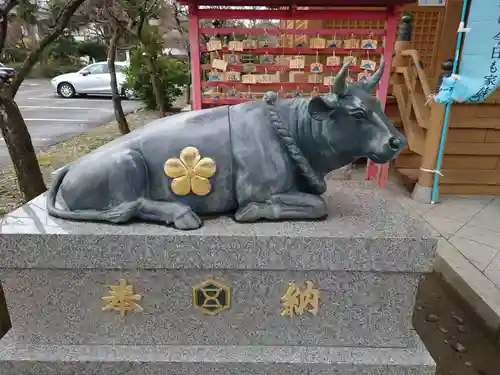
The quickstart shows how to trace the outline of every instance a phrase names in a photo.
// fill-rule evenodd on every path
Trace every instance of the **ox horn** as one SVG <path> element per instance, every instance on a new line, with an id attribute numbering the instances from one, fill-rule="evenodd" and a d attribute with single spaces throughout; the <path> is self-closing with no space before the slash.
<path id="1" fill-rule="evenodd" d="M 338 95 L 342 95 L 345 93 L 347 86 L 346 80 L 350 63 L 351 62 L 346 62 L 341 69 L 335 78 L 333 85 L 334 92 Z"/>
<path id="2" fill-rule="evenodd" d="M 375 89 L 381 78 L 383 74 L 384 70 L 385 62 L 384 64 L 383 58 L 381 58 L 380 65 L 379 69 L 375 72 L 368 82 L 364 83 L 363 87 L 366 91 L 370 93 Z"/>

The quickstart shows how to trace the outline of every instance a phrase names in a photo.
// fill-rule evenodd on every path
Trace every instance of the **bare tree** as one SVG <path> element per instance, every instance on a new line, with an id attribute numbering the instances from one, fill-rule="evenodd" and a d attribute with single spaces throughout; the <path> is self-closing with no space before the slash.
<path id="1" fill-rule="evenodd" d="M 14 99 L 20 86 L 33 67 L 39 60 L 43 52 L 65 29 L 74 13 L 85 0 L 68 0 L 61 7 L 55 21 L 48 29 L 47 33 L 29 53 L 17 75 L 11 83 L 0 83 L 0 127 L 15 170 L 20 190 L 25 200 L 30 200 L 44 192 L 46 188 L 27 126 Z M 8 26 L 8 15 L 14 8 L 20 4 L 19 0 L 8 0 L 0 9 L 0 55 L 4 49 Z"/>
<path id="2" fill-rule="evenodd" d="M 166 116 L 166 110 L 164 98 L 163 85 L 161 84 L 159 75 L 156 68 L 157 50 L 152 40 L 148 40 L 148 37 L 151 37 L 151 34 L 148 35 L 144 25 L 150 20 L 152 15 L 158 13 L 160 4 L 159 0 L 151 0 L 149 5 L 146 0 L 145 3 L 139 10 L 139 19 L 136 31 L 136 35 L 142 45 L 146 57 L 147 67 L 150 77 L 159 111 L 161 116 Z"/>
<path id="3" fill-rule="evenodd" d="M 164 18 L 164 22 L 163 26 L 165 30 L 165 35 L 176 35 L 171 31 L 175 30 L 180 36 L 178 41 L 181 47 L 186 50 L 189 64 L 191 61 L 191 54 L 189 42 L 188 27 L 188 19 L 189 15 L 188 11 L 188 7 L 179 3 L 175 0 L 165 0 L 167 9 L 169 10 L 168 15 Z M 228 28 L 235 27 L 246 28 L 245 24 L 241 21 L 228 19 L 220 19 L 216 20 L 210 19 L 200 19 L 200 28 L 207 28 L 214 27 L 214 29 L 221 28 Z M 187 89 L 187 102 L 190 103 L 191 99 L 191 76 L 190 74 Z M 200 43 L 207 43 L 211 36 L 203 33 L 200 37 Z M 228 9 L 228 6 L 214 6 L 213 9 Z"/>
<path id="4" fill-rule="evenodd" d="M 162 4 L 160 0 L 117 0 L 117 3 L 122 11 L 126 14 L 126 19 L 131 20 L 127 24 L 115 14 L 111 10 L 110 14 L 123 33 L 133 38 L 139 42 L 144 52 L 146 59 L 146 66 L 149 74 L 155 97 L 161 116 L 166 116 L 166 111 L 163 88 L 162 90 L 161 78 L 157 72 L 156 64 L 157 56 L 157 46 L 151 33 L 147 28 L 148 23 L 150 19 L 159 17 L 162 10 Z"/>
<path id="5" fill-rule="evenodd" d="M 121 99 L 121 94 L 118 89 L 116 73 L 116 64 L 115 66 L 117 47 L 119 42 L 123 34 L 123 24 L 127 23 L 126 28 L 129 29 L 133 26 L 133 20 L 129 20 L 124 11 L 117 5 L 112 6 L 106 3 L 106 12 L 108 21 L 113 31 L 112 36 L 110 40 L 108 52 L 108 68 L 111 78 L 111 87 L 113 107 L 116 121 L 117 121 L 119 130 L 121 134 L 126 134 L 130 132 L 130 128 L 123 110 Z"/>
<path id="6" fill-rule="evenodd" d="M 168 16 L 164 18 L 166 21 L 163 26 L 166 30 L 165 35 L 173 35 L 172 31 L 176 31 L 180 37 L 179 40 L 180 47 L 186 51 L 189 65 L 191 61 L 191 54 L 189 42 L 188 27 L 188 10 L 187 6 L 179 4 L 176 0 L 167 0 L 167 8 Z M 187 104 L 191 103 L 191 89 L 192 81 L 191 74 L 189 74 L 186 95 L 186 102 Z"/>

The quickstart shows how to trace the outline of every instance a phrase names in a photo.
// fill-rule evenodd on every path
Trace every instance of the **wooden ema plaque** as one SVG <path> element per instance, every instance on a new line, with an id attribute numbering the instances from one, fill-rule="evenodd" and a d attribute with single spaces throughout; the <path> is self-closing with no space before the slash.
<path id="1" fill-rule="evenodd" d="M 309 74 L 308 77 L 308 83 L 317 83 L 319 84 L 323 82 L 323 78 L 321 74 Z"/>
<path id="2" fill-rule="evenodd" d="M 267 73 L 265 74 L 255 75 L 256 79 L 256 83 L 272 83 L 277 82 L 276 79 L 276 75 L 272 74 L 267 74 Z"/>
<path id="3" fill-rule="evenodd" d="M 293 92 L 308 96 L 313 87 L 332 86 L 335 73 L 344 63 L 350 63 L 352 76 L 351 81 L 368 79 L 375 70 L 377 65 L 376 61 L 381 50 L 375 51 L 380 43 L 372 35 L 383 35 L 376 30 L 367 37 L 369 30 L 363 29 L 365 35 L 361 35 L 361 30 L 353 30 L 356 34 L 347 33 L 345 29 L 339 38 L 334 34 L 338 31 L 334 29 L 330 38 L 324 37 L 328 33 L 319 32 L 314 36 L 310 33 L 291 32 L 289 36 L 280 34 L 282 31 L 252 35 L 243 40 L 230 40 L 230 36 L 225 36 L 222 42 L 218 36 L 212 36 L 207 46 L 207 51 L 217 51 L 210 55 L 211 59 L 210 66 L 212 71 L 208 76 L 210 81 L 218 81 L 224 93 L 238 90 L 238 95 L 226 95 L 223 99 L 244 98 L 241 88 L 246 86 L 253 97 L 269 90 L 280 92 Z M 232 34 L 234 39 L 235 29 L 220 30 L 221 35 Z M 212 82 L 208 87 L 215 87 L 216 82 Z M 300 35 L 300 44 L 295 38 Z M 238 36 L 247 32 L 239 31 Z M 265 34 L 265 38 L 256 36 Z M 287 41 L 292 36 L 293 42 Z"/>
<path id="4" fill-rule="evenodd" d="M 354 38 L 344 39 L 344 48 L 347 49 L 355 49 L 360 48 L 360 46 L 361 44 L 359 39 Z"/>
<path id="5" fill-rule="evenodd" d="M 242 72 L 247 73 L 251 73 L 257 71 L 256 64 L 251 63 L 247 63 L 242 65 Z"/>
<path id="6" fill-rule="evenodd" d="M 361 42 L 361 48 L 366 49 L 376 49 L 378 44 L 377 40 L 371 39 L 363 39 Z"/>
<path id="7" fill-rule="evenodd" d="M 326 39 L 318 37 L 314 38 L 311 38 L 309 42 L 310 48 L 318 49 L 322 49 L 326 48 Z"/>
<path id="8" fill-rule="evenodd" d="M 233 54 L 224 54 L 223 56 L 223 60 L 229 64 L 232 65 L 236 65 L 241 64 L 241 59 L 239 55 L 237 54 L 231 53 Z"/>
<path id="9" fill-rule="evenodd" d="M 376 66 L 376 62 L 371 60 L 361 60 L 361 62 L 360 64 L 361 68 L 367 71 L 375 71 Z"/>
<path id="10" fill-rule="evenodd" d="M 222 50 L 222 44 L 221 40 L 217 39 L 211 39 L 206 45 L 207 51 L 211 52 L 214 51 Z"/>
<path id="11" fill-rule="evenodd" d="M 328 56 L 326 59 L 326 65 L 329 66 L 337 66 L 341 65 L 341 60 L 340 56 L 339 56 L 333 55 L 335 56 Z"/>
<path id="12" fill-rule="evenodd" d="M 331 39 L 326 41 L 326 47 L 329 48 L 341 48 L 342 46 L 342 41 L 340 40 L 335 39 Z"/>
<path id="13" fill-rule="evenodd" d="M 328 86 L 333 86 L 333 84 L 335 77 L 333 76 L 327 76 L 323 78 L 323 85 Z"/>
<path id="14" fill-rule="evenodd" d="M 212 67 L 215 69 L 221 70 L 222 71 L 226 71 L 228 64 L 226 61 L 219 59 L 214 59 L 212 63 Z"/>
<path id="15" fill-rule="evenodd" d="M 233 51 L 243 51 L 244 47 L 244 46 L 243 42 L 239 41 L 230 41 L 228 44 L 228 50 Z"/>
<path id="16" fill-rule="evenodd" d="M 304 69 L 305 65 L 305 57 L 303 56 L 294 56 L 290 61 L 289 65 L 290 69 Z"/>
<path id="17" fill-rule="evenodd" d="M 355 66 L 357 62 L 357 57 L 355 56 L 345 56 L 344 60 L 344 64 L 345 63 L 349 62 L 351 66 Z"/>
<path id="18" fill-rule="evenodd" d="M 300 71 L 294 71 L 289 73 L 289 80 L 290 82 L 294 82 L 303 83 L 308 82 L 308 74 L 304 72 Z"/>
<path id="19" fill-rule="evenodd" d="M 257 83 L 257 80 L 256 75 L 249 74 L 245 74 L 241 76 L 242 82 L 243 83 L 253 84 Z"/>
<path id="20" fill-rule="evenodd" d="M 310 69 L 311 73 L 322 73 L 323 71 L 323 64 L 316 62 L 317 63 L 313 63 L 310 65 Z"/>
<path id="21" fill-rule="evenodd" d="M 232 71 L 228 71 L 230 72 L 226 72 L 225 76 L 227 81 L 240 81 L 241 79 L 241 74 L 240 72 Z"/>
<path id="22" fill-rule="evenodd" d="M 242 42 L 243 44 L 243 49 L 256 49 L 257 47 L 257 41 L 252 39 L 247 39 Z"/>

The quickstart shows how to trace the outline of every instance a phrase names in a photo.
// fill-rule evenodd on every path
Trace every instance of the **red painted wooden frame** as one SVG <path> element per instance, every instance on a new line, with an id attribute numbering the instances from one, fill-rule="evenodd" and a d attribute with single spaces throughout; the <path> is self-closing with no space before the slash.
<path id="1" fill-rule="evenodd" d="M 255 65 L 255 70 L 261 72 L 274 72 L 278 71 L 283 72 L 293 70 L 289 66 L 283 65 L 264 65 Z M 324 66 L 322 71 L 328 72 L 332 72 L 339 71 L 342 66 Z M 235 71 L 243 71 L 243 64 L 237 65 L 233 65 L 229 64 L 228 69 Z M 201 65 L 201 70 L 208 71 L 213 69 L 210 63 Z M 354 66 L 349 69 L 352 72 L 360 72 L 364 70 L 360 67 Z M 306 66 L 302 69 L 305 73 L 310 71 L 310 66 Z"/>
<path id="2" fill-rule="evenodd" d="M 262 48 L 249 49 L 243 51 L 244 53 L 263 54 L 276 54 L 301 55 L 299 54 L 308 55 L 331 55 L 335 52 L 336 55 L 343 55 L 350 54 L 359 56 L 360 55 L 366 55 L 370 54 L 377 55 L 384 53 L 384 48 L 368 49 L 354 48 L 350 49 L 342 48 L 332 48 L 316 49 L 304 47 L 292 48 L 281 47 L 277 48 L 262 47 Z M 206 46 L 200 46 L 200 52 L 207 52 Z M 231 52 L 228 48 L 224 48 L 220 52 L 225 53 L 229 53 Z"/>
<path id="3" fill-rule="evenodd" d="M 285 19 L 294 20 L 325 20 L 340 19 L 347 20 L 351 19 L 372 20 L 386 20 L 386 13 L 385 9 L 365 11 L 359 10 L 295 10 L 291 8 L 288 10 L 264 10 L 242 9 L 198 9 L 198 17 L 201 19 L 274 19 L 281 20 Z"/>
<path id="4" fill-rule="evenodd" d="M 294 29 L 272 28 L 255 28 L 251 29 L 239 28 L 200 28 L 198 33 L 210 35 L 217 33 L 223 35 L 235 34 L 252 36 L 253 35 L 279 35 L 283 34 L 290 35 L 318 35 L 341 36 L 348 36 L 355 35 L 359 36 L 380 35 L 385 35 L 386 31 L 385 29 L 303 29 Z"/>
<path id="5" fill-rule="evenodd" d="M 192 110 L 202 109 L 202 104 L 235 104 L 250 100 L 242 98 L 235 99 L 221 98 L 202 98 L 201 86 L 213 86 L 284 87 L 321 87 L 321 91 L 325 91 L 323 85 L 304 83 L 281 83 L 248 85 L 240 82 L 225 82 L 215 81 L 201 83 L 201 70 L 207 70 L 209 66 L 200 66 L 200 53 L 206 49 L 200 46 L 200 34 L 233 34 L 261 35 L 266 34 L 275 35 L 284 34 L 307 35 L 385 35 L 384 48 L 378 48 L 374 50 L 356 49 L 335 49 L 335 54 L 343 54 L 350 53 L 360 55 L 368 53 L 383 54 L 386 67 L 385 71 L 378 85 L 377 96 L 385 109 L 391 69 L 393 48 L 396 37 L 397 20 L 395 4 L 409 2 L 405 0 L 392 0 L 378 1 L 377 6 L 387 5 L 387 8 L 382 8 L 375 10 L 337 10 L 333 7 L 327 10 L 298 10 L 293 5 L 285 10 L 214 9 L 200 9 L 198 5 L 216 5 L 217 0 L 206 0 L 201 4 L 180 0 L 184 3 L 189 5 L 189 19 L 188 23 L 191 58 L 192 90 Z M 386 25 L 385 29 L 308 29 L 303 30 L 289 29 L 252 29 L 229 28 L 213 29 L 199 28 L 199 19 L 267 19 L 290 20 L 327 20 L 336 19 L 385 20 Z M 367 165 L 366 180 L 376 180 L 381 187 L 385 187 L 388 173 L 389 164 L 381 165 L 375 164 L 369 160 Z M 247 52 L 258 53 L 281 53 L 286 52 L 292 54 L 327 54 L 323 51 L 309 48 L 259 48 Z M 257 65 L 259 71 L 266 70 L 271 71 L 282 70 L 281 67 Z M 244 0 L 240 5 L 252 6 L 257 5 L 272 5 L 256 3 L 256 0 Z M 346 1 L 337 5 L 349 6 L 353 3 Z"/>
<path id="6" fill-rule="evenodd" d="M 233 6 L 237 7 L 244 6 L 282 7 L 296 6 L 297 7 L 310 7 L 357 6 L 370 7 L 391 6 L 417 2 L 414 0 L 253 0 L 250 2 L 246 0 L 179 0 L 180 4 L 191 5 L 189 4 L 208 6 Z"/>

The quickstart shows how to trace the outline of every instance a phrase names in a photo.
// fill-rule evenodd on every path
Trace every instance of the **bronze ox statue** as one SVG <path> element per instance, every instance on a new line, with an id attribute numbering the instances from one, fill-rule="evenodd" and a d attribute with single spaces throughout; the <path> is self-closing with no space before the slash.
<path id="1" fill-rule="evenodd" d="M 266 93 L 264 100 L 183 113 L 157 120 L 96 150 L 62 169 L 57 175 L 47 195 L 47 209 L 50 215 L 64 219 L 124 223 L 134 219 L 162 222 L 183 230 L 199 228 L 203 223 L 199 216 L 232 213 L 237 222 L 251 222 L 263 220 L 318 219 L 327 216 L 326 204 L 320 195 L 326 191 L 325 174 L 365 156 L 377 163 L 388 163 L 406 146 L 406 140 L 385 115 L 380 103 L 372 94 L 383 72 L 383 61 L 380 68 L 367 83 L 346 84 L 348 66 L 344 65 L 334 81 L 334 94 L 310 98 L 280 99 L 272 92 Z M 56 207 L 56 201 L 60 202 L 61 207 Z"/>

